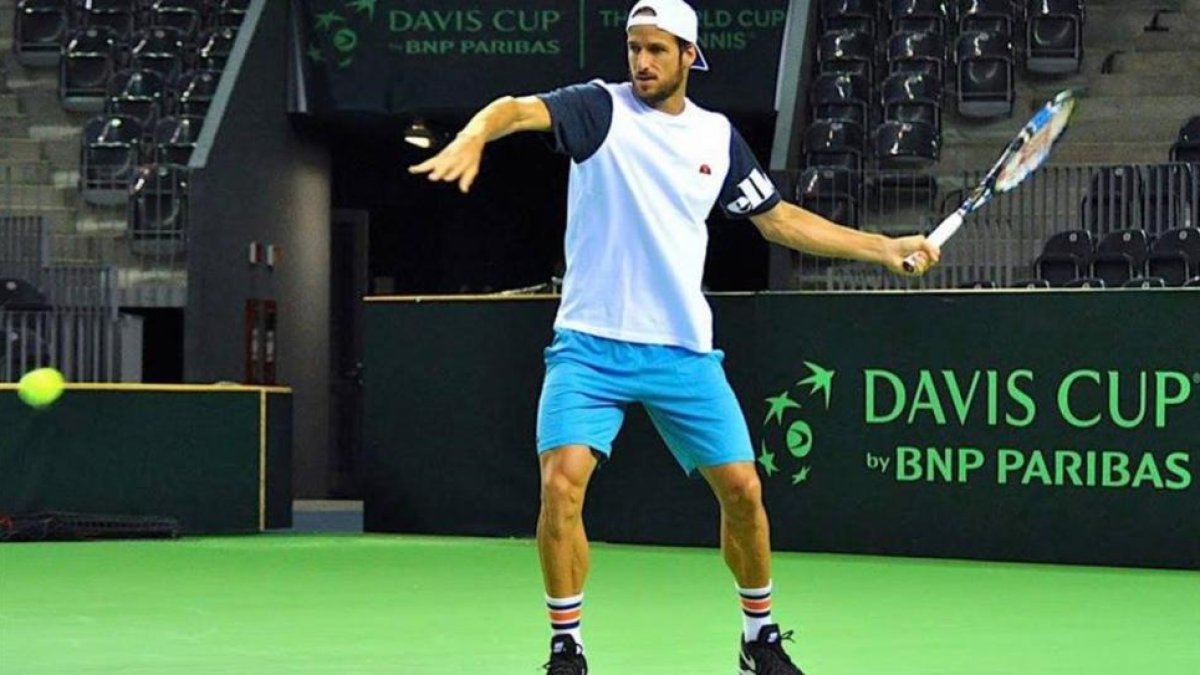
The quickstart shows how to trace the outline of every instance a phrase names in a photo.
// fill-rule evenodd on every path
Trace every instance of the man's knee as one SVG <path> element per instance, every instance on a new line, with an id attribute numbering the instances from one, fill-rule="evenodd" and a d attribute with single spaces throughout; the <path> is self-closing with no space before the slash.
<path id="1" fill-rule="evenodd" d="M 760 479 L 755 472 L 749 472 L 744 475 L 740 475 L 723 486 L 719 496 L 722 508 L 727 516 L 738 519 L 752 517 L 762 509 L 762 488 Z"/>
<path id="2" fill-rule="evenodd" d="M 596 461 L 587 449 L 583 454 L 573 448 L 554 451 L 543 459 L 541 470 L 541 499 L 544 507 L 561 514 L 572 515 L 581 512 L 588 482 Z"/>
<path id="3" fill-rule="evenodd" d="M 541 488 L 541 497 L 543 504 L 556 510 L 567 511 L 574 511 L 581 510 L 586 487 L 586 483 L 564 471 L 556 471 L 552 470 L 543 474 Z"/>

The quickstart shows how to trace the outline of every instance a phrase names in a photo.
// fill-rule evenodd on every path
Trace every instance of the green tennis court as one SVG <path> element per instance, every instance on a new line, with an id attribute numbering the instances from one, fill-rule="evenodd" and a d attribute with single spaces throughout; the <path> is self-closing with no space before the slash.
<path id="1" fill-rule="evenodd" d="M 532 674 L 545 658 L 547 631 L 535 550 L 530 541 L 359 535 L 266 535 L 234 538 L 195 538 L 176 541 L 6 545 L 0 548 L 0 671 L 7 675 L 82 673 L 291 673 Z M 796 632 L 795 656 L 810 675 L 1154 674 L 1193 675 L 1200 671 L 1200 573 L 1045 566 L 780 553 L 776 559 L 776 616 Z M 585 610 L 585 638 L 593 671 L 600 675 L 733 674 L 740 617 L 731 581 L 717 553 L 711 550 L 596 545 Z"/>

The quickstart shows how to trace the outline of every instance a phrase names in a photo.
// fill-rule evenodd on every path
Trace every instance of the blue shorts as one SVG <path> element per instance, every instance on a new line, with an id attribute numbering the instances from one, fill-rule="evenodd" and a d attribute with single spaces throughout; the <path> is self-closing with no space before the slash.
<path id="1" fill-rule="evenodd" d="M 546 372 L 538 409 L 537 442 L 538 454 L 565 445 L 586 445 L 608 458 L 628 405 L 641 402 L 678 463 L 689 475 L 694 469 L 754 459 L 748 426 L 721 364 L 725 356 L 720 350 L 701 354 L 680 347 L 632 343 L 561 329 L 545 352 Z"/>

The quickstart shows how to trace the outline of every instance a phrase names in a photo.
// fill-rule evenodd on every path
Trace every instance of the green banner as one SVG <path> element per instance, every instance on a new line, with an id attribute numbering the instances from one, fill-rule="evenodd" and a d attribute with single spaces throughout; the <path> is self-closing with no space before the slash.
<path id="1" fill-rule="evenodd" d="M 1200 292 L 1160 291 L 873 294 L 772 294 L 712 297 L 717 343 L 727 352 L 726 369 L 750 426 L 776 544 L 780 549 L 1200 569 L 1200 345 L 1192 319 Z M 555 302 L 539 300 L 368 303 L 367 351 L 368 525 L 374 530 L 506 535 L 532 533 L 538 485 L 533 433 L 544 346 L 550 341 Z M 647 419 L 633 406 L 609 461 L 597 475 L 588 496 L 588 532 L 601 540 L 669 544 L 716 544 L 715 504 L 703 481 L 686 481 Z"/>
<path id="2" fill-rule="evenodd" d="M 624 44 L 625 19 L 633 3 L 626 0 L 544 0 L 540 2 L 472 2 L 415 0 L 293 0 L 293 52 L 301 56 L 309 113 L 326 114 L 340 112 L 402 113 L 474 110 L 499 95 L 534 93 L 595 78 L 620 81 L 628 78 Z M 788 3 L 784 0 L 713 0 L 695 3 L 701 20 L 701 42 L 713 71 L 693 74 L 688 94 L 703 104 L 730 111 L 772 112 L 775 88 Z"/>
<path id="3" fill-rule="evenodd" d="M 122 516 L 163 516 L 177 518 L 186 534 L 236 533 L 291 526 L 292 415 L 290 390 L 245 387 L 124 385 L 114 384 L 68 389 L 58 403 L 38 411 L 23 404 L 9 385 L 0 390 L 0 514 L 29 514 L 46 510 Z"/>

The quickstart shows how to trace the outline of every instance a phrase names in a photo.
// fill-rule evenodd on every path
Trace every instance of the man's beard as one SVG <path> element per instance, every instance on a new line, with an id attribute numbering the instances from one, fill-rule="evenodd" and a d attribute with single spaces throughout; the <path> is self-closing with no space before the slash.
<path id="1" fill-rule="evenodd" d="M 666 84 L 656 92 L 648 94 L 641 94 L 635 85 L 634 92 L 645 103 L 653 107 L 674 95 L 682 87 L 683 79 L 682 74 L 673 81 Z"/>

